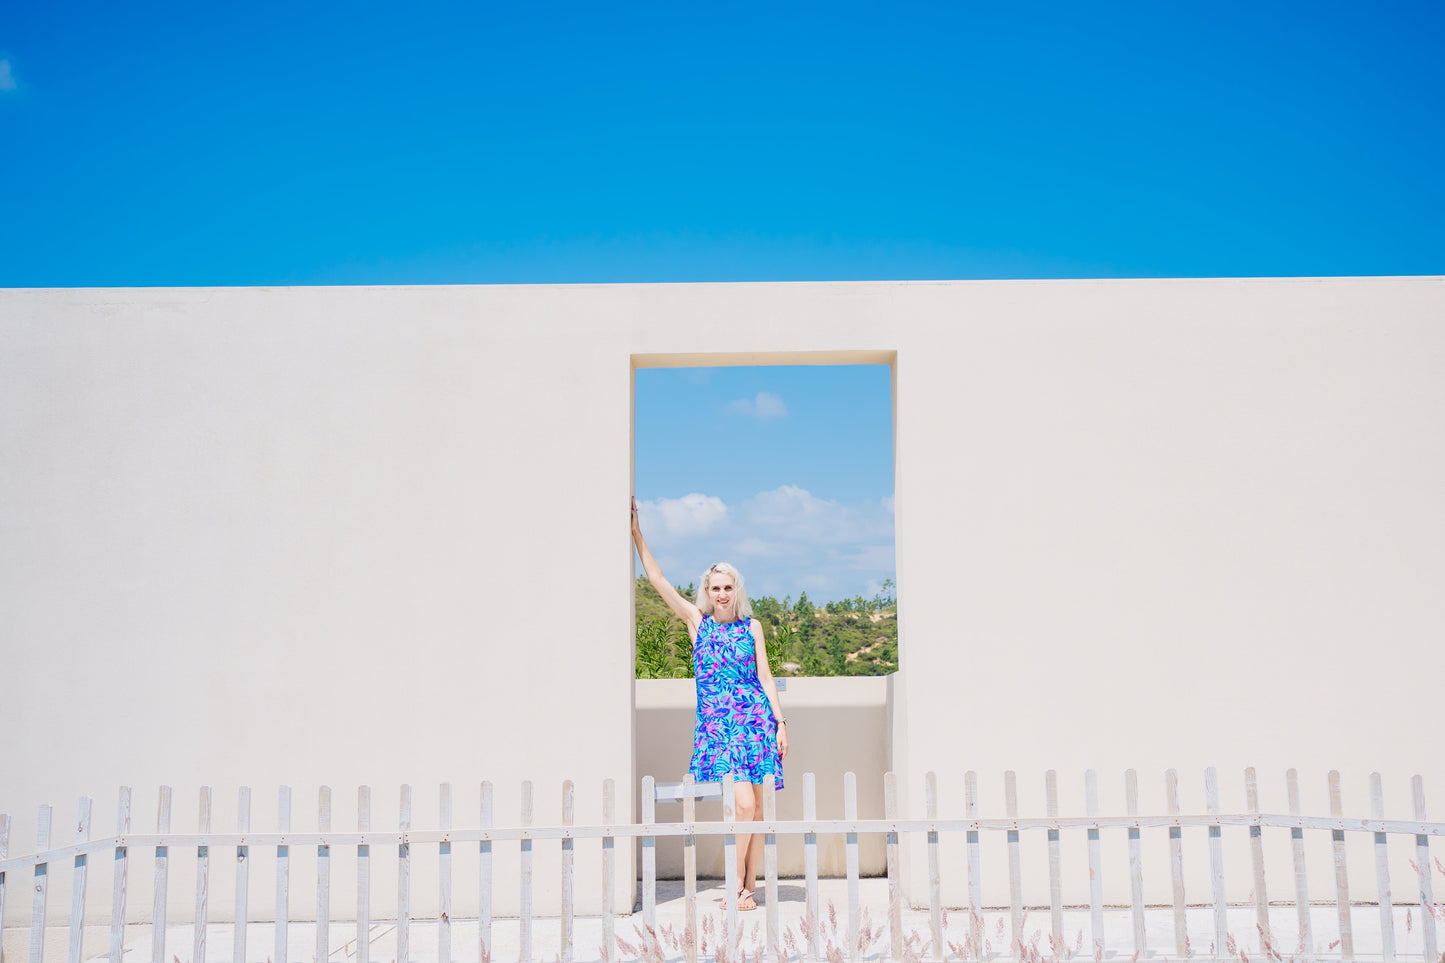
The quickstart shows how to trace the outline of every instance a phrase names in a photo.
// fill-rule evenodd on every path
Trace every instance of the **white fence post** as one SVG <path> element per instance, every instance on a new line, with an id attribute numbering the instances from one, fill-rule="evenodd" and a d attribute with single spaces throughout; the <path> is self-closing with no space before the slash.
<path id="1" fill-rule="evenodd" d="M 1191 956 L 1191 947 L 1188 939 L 1186 920 L 1186 899 L 1183 868 L 1182 828 L 1176 825 L 1168 827 L 1173 905 L 1173 916 L 1176 952 L 1182 960 Z M 1165 773 L 1166 793 L 1166 807 L 1169 815 L 1177 817 L 1180 813 L 1177 770 L 1169 769 Z"/>
<path id="2" fill-rule="evenodd" d="M 616 951 L 615 942 L 615 873 L 615 837 L 609 835 L 602 838 L 603 936 L 603 963 L 613 963 Z M 612 778 L 606 778 L 603 784 L 603 798 L 602 817 L 604 825 L 612 826 L 616 817 L 615 783 Z"/>
<path id="3" fill-rule="evenodd" d="M 1314 947 L 1308 893 L 1308 883 L 1302 827 L 1291 827 L 1291 841 L 1298 925 L 1299 954 L 1307 958 L 1314 954 Z M 1286 775 L 1288 804 L 1290 816 L 1300 816 L 1301 806 L 1297 774 L 1296 770 L 1288 769 Z"/>
<path id="4" fill-rule="evenodd" d="M 279 843 L 276 849 L 276 887 L 274 941 L 274 963 L 288 963 L 289 911 L 289 844 Z M 278 832 L 285 834 L 291 832 L 291 790 L 289 786 L 280 786 L 278 792 Z"/>
<path id="5" fill-rule="evenodd" d="M 1416 834 L 1416 860 L 1419 882 L 1419 899 L 1423 947 L 1423 959 L 1428 960 L 1438 960 L 1440 955 L 1437 942 L 1435 915 L 1431 875 L 1432 869 L 1430 858 L 1429 834 Z M 1426 806 L 1422 777 L 1417 774 L 1412 777 L 1411 786 L 1414 818 L 1419 822 L 1426 821 Z"/>
<path id="6" fill-rule="evenodd" d="M 859 867 L 858 836 L 857 830 L 851 830 L 845 834 L 847 887 L 847 946 L 846 955 L 850 963 L 856 963 L 858 956 L 858 937 L 860 924 Z M 855 772 L 849 771 L 844 773 L 844 820 L 851 821 L 857 820 L 857 781 Z"/>
<path id="7" fill-rule="evenodd" d="M 1394 963 L 1396 956 L 1393 909 L 1389 871 L 1387 833 L 1375 832 L 1374 837 L 1374 850 L 1376 859 L 1377 901 L 1380 917 L 1382 956 L 1383 963 Z M 1378 820 L 1384 820 L 1382 777 L 1378 771 L 1370 775 L 1371 818 Z"/>
<path id="8" fill-rule="evenodd" d="M 438 963 L 451 963 L 452 924 L 452 852 L 450 839 L 444 839 L 439 843 L 438 862 L 438 885 L 439 907 L 438 934 Z M 451 783 L 444 782 L 440 785 L 439 798 L 439 829 L 451 830 L 453 817 Z"/>
<path id="9" fill-rule="evenodd" d="M 1336 901 L 1339 924 L 1342 960 L 1351 961 L 1354 957 L 1353 939 L 1344 831 L 1336 829 L 1331 831 L 1336 887 Z M 1343 813 L 1339 771 L 1331 770 L 1328 779 L 1331 816 L 1340 817 Z"/>
<path id="10" fill-rule="evenodd" d="M 357 963 L 370 963 L 370 845 L 363 840 L 357 844 L 357 882 L 356 921 Z M 371 787 L 361 785 L 358 789 L 358 811 L 357 824 L 359 833 L 369 833 L 371 829 Z M 235 963 L 242 963 L 244 957 L 238 957 Z"/>
<path id="11" fill-rule="evenodd" d="M 533 917 L 533 840 L 527 835 L 520 840 L 520 919 L 519 956 L 521 963 L 531 963 L 532 957 Z M 532 781 L 528 780 L 522 783 L 521 798 L 521 824 L 524 828 L 532 826 L 534 801 Z"/>
<path id="12" fill-rule="evenodd" d="M 482 839 L 479 844 L 479 956 L 481 963 L 488 963 L 493 945 L 492 936 L 492 876 L 493 848 L 491 839 Z M 493 798 L 493 784 L 484 780 L 481 784 L 480 809 L 480 824 L 482 829 L 491 829 L 494 817 Z"/>
<path id="13" fill-rule="evenodd" d="M 75 855 L 72 880 L 72 903 L 70 923 L 69 963 L 81 963 L 83 956 L 83 928 L 88 870 L 87 854 L 82 852 Z M 76 838 L 78 843 L 89 842 L 92 801 L 90 797 L 80 797 Z M 1 922 L 4 914 L 0 914 Z"/>
<path id="14" fill-rule="evenodd" d="M 819 935 L 821 928 L 821 920 L 819 912 L 817 840 L 817 832 L 804 832 L 805 895 L 805 913 L 810 925 L 807 933 L 808 957 L 813 960 L 821 959 Z M 817 819 L 816 781 L 813 772 L 805 772 L 803 779 L 803 819 L 809 823 Z"/>
<path id="15" fill-rule="evenodd" d="M 641 886 L 641 898 L 644 926 L 649 929 L 656 928 L 656 874 L 655 837 L 646 834 L 641 840 L 642 875 Z M 656 793 L 654 776 L 648 775 L 643 777 L 641 788 L 641 821 L 646 826 L 656 822 Z"/>
<path id="16" fill-rule="evenodd" d="M 1267 959 L 1274 942 L 1269 921 L 1264 857 L 1262 842 L 1262 826 L 1252 824 L 1249 828 L 1254 881 L 1254 893 L 1257 931 L 1260 937 L 1260 949 Z M 1252 766 L 1245 769 L 1246 799 L 1248 810 L 1253 815 L 1258 815 L 1260 811 L 1256 770 Z"/>
<path id="17" fill-rule="evenodd" d="M 1128 828 L 1131 903 L 1133 922 L 1133 938 L 1135 957 L 1142 957 L 1147 953 L 1142 876 L 1142 861 L 1140 828 L 1135 824 Z M 1125 773 L 1126 810 L 1129 816 L 1138 816 L 1138 783 L 1136 770 L 1130 768 Z"/>
<path id="18" fill-rule="evenodd" d="M 112 894 L 109 955 L 111 963 L 122 963 L 126 906 L 126 887 L 128 851 L 123 838 L 129 834 L 131 822 L 131 788 L 123 785 L 120 789 L 117 816 L 117 836 L 119 841 L 115 847 Z"/>
<path id="19" fill-rule="evenodd" d="M 322 841 L 317 848 L 317 900 L 316 957 L 318 962 L 329 958 L 331 848 L 328 842 Z M 332 830 L 332 792 L 330 786 L 320 786 L 318 793 L 318 830 L 324 839 Z"/>
<path id="20" fill-rule="evenodd" d="M 246 959 L 248 897 L 249 847 L 243 842 L 236 846 L 235 921 L 233 931 L 233 960 L 237 963 L 243 963 Z M 237 822 L 238 832 L 244 836 L 250 829 L 250 814 L 251 792 L 249 787 L 243 786 L 238 789 L 238 811 Z M 112 963 L 121 963 L 120 957 L 116 956 Z"/>
<path id="21" fill-rule="evenodd" d="M 49 868 L 47 862 L 38 862 L 34 867 L 29 955 L 30 963 L 43 963 L 44 939 L 44 927 L 46 918 Z M 52 807 L 43 803 L 39 809 L 37 828 L 37 851 L 42 853 L 50 848 L 52 825 Z"/>
<path id="22" fill-rule="evenodd" d="M 1089 890 L 1091 917 L 1091 935 L 1092 955 L 1096 962 L 1102 960 L 1105 950 L 1105 936 L 1103 927 L 1101 850 L 1100 832 L 1096 825 L 1087 829 L 1087 844 L 1089 872 Z M 1085 772 L 1086 812 L 1089 817 L 1096 817 L 1098 813 L 1098 791 L 1096 771 L 1091 769 Z"/>
<path id="23" fill-rule="evenodd" d="M 561 841 L 561 918 L 560 922 L 561 934 L 560 963 L 572 963 L 574 951 L 574 916 L 575 912 L 573 887 L 574 883 L 574 840 L 566 835 Z M 575 787 L 572 780 L 564 780 L 562 790 L 562 827 L 571 827 L 575 819 Z"/>
<path id="24" fill-rule="evenodd" d="M 886 836 L 886 849 L 888 888 L 888 913 L 890 940 L 890 952 L 893 959 L 899 959 L 902 954 L 902 898 L 900 872 L 899 834 L 896 829 L 890 829 Z M 891 821 L 899 818 L 898 805 L 897 776 L 891 770 L 884 775 L 885 818 Z"/>
<path id="25" fill-rule="evenodd" d="M 1208 828 L 1215 935 L 1213 954 L 1216 959 L 1235 956 L 1234 952 L 1227 950 L 1229 940 L 1224 880 L 1222 837 L 1222 826 L 1217 822 L 1211 822 Z M 1205 790 L 1207 811 L 1212 817 L 1220 814 L 1220 808 L 1217 769 L 1209 766 L 1205 771 Z"/>
<path id="26" fill-rule="evenodd" d="M 1006 833 L 1006 839 L 1009 877 L 1011 954 L 1021 957 L 1023 946 L 1022 871 L 1020 837 L 1016 822 Z M 1018 815 L 1017 779 L 1015 770 L 1008 770 L 1004 772 L 1005 813 L 1011 819 L 1016 819 Z"/>
<path id="27" fill-rule="evenodd" d="M 396 963 L 410 963 L 410 867 L 410 844 L 405 835 L 411 830 L 412 807 L 411 785 L 404 784 L 400 786 L 398 831 L 403 835 L 398 845 L 397 886 Z"/>
<path id="28" fill-rule="evenodd" d="M 932 952 L 932 960 L 941 961 L 945 959 L 942 929 L 941 873 L 939 847 L 939 834 L 936 828 L 929 828 L 926 837 L 928 872 L 928 896 L 929 918 Z M 938 818 L 938 800 L 936 772 L 930 771 L 925 774 L 925 817 L 932 822 Z"/>
<path id="29" fill-rule="evenodd" d="M 206 935 L 209 912 L 209 845 L 203 842 L 197 845 L 197 865 L 195 915 L 193 935 L 193 963 L 205 963 L 207 950 Z M 198 831 L 204 836 L 211 832 L 211 787 L 202 786 L 199 793 Z"/>

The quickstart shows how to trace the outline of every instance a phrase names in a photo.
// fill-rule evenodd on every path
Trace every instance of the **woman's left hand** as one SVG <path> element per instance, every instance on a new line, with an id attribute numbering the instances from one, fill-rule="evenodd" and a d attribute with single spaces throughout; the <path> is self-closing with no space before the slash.
<path id="1" fill-rule="evenodd" d="M 788 753 L 789 744 L 787 734 L 787 724 L 785 722 L 778 725 L 776 738 L 780 761 L 784 760 Z"/>

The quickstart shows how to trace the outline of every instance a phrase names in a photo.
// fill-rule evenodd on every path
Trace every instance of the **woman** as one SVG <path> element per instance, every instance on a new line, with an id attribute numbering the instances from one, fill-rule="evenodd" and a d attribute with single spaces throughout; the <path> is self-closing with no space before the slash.
<path id="1" fill-rule="evenodd" d="M 672 611 L 685 621 L 692 639 L 697 698 L 694 746 L 689 771 L 697 782 L 720 782 L 726 772 L 734 775 L 736 819 L 740 822 L 761 819 L 764 776 L 774 774 L 777 789 L 783 786 L 781 762 L 788 753 L 787 729 L 767 656 L 761 623 L 752 618 L 741 575 L 728 563 L 715 563 L 702 575 L 696 605 L 682 596 L 665 578 L 642 537 L 635 498 L 631 507 L 632 535 L 649 581 Z M 762 856 L 762 834 L 738 834 L 738 909 L 756 910 L 756 875 Z"/>

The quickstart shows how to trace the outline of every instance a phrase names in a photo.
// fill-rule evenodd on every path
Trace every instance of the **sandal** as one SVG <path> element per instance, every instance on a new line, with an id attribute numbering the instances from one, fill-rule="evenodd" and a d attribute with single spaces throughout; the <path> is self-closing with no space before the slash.
<path id="1" fill-rule="evenodd" d="M 752 911 L 758 909 L 758 905 L 756 901 L 754 892 L 744 888 L 739 890 L 738 897 L 738 911 Z"/>

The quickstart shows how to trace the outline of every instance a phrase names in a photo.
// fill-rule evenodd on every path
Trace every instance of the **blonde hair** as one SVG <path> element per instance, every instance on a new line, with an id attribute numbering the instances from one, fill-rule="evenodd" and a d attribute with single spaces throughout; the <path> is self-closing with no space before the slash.
<path id="1" fill-rule="evenodd" d="M 725 562 L 718 562 L 709 567 L 703 574 L 700 580 L 696 603 L 699 610 L 703 615 L 710 615 L 713 610 L 713 604 L 708 593 L 709 579 L 716 573 L 725 574 L 733 579 L 734 595 L 734 612 L 739 619 L 747 619 L 752 617 L 753 612 L 745 590 L 743 577 L 734 566 Z"/>

